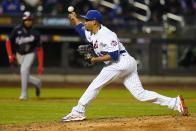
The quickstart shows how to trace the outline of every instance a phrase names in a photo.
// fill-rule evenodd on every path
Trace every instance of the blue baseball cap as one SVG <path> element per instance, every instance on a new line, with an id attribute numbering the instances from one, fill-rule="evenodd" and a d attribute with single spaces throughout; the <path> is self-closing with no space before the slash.
<path id="1" fill-rule="evenodd" d="M 102 23 L 103 20 L 101 12 L 100 12 L 96 10 L 89 10 L 85 16 L 83 14 L 81 17 L 87 20 L 96 20 L 101 23 Z"/>

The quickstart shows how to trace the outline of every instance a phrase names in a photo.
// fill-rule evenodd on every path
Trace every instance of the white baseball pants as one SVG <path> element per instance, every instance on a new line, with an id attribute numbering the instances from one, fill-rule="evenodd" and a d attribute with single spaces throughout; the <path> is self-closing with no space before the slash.
<path id="1" fill-rule="evenodd" d="M 88 104 L 94 99 L 95 99 L 97 95 L 102 88 L 104 86 L 108 84 L 117 78 L 119 78 L 123 79 L 123 83 L 125 86 L 136 99 L 140 101 L 147 101 L 164 106 L 168 106 L 168 108 L 173 109 L 174 109 L 176 102 L 176 98 L 172 98 L 164 96 L 152 91 L 150 91 L 143 89 L 142 85 L 139 78 L 137 71 L 137 64 L 134 58 L 132 57 L 127 53 L 123 53 L 120 57 L 120 58 L 119 62 L 115 63 L 112 64 L 104 67 L 100 73 L 93 81 L 86 90 L 80 99 L 77 106 L 73 107 L 72 112 L 74 111 L 82 113 L 85 113 L 85 109 Z"/>

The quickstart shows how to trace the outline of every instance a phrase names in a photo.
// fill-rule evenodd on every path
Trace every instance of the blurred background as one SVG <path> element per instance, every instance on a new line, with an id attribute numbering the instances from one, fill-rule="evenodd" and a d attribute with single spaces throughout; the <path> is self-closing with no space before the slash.
<path id="1" fill-rule="evenodd" d="M 117 34 L 126 47 L 129 53 L 137 59 L 138 65 L 138 70 L 140 74 L 150 76 L 150 75 L 163 76 L 195 76 L 196 74 L 196 0 L 117 0 L 0 0 L 0 74 L 8 74 L 12 73 L 9 65 L 5 47 L 5 38 L 10 35 L 11 30 L 18 24 L 21 23 L 22 12 L 29 9 L 34 15 L 35 28 L 39 30 L 41 39 L 45 52 L 45 74 L 59 74 L 63 75 L 76 74 L 97 74 L 103 66 L 102 64 L 89 68 L 85 67 L 82 58 L 76 50 L 78 45 L 82 44 L 86 44 L 86 41 L 81 40 L 70 23 L 67 17 L 67 7 L 71 5 L 75 8 L 76 12 L 80 14 L 85 14 L 90 9 L 96 9 L 101 11 L 104 16 L 104 24 Z M 36 70 L 37 63 L 35 63 L 32 71 Z"/>

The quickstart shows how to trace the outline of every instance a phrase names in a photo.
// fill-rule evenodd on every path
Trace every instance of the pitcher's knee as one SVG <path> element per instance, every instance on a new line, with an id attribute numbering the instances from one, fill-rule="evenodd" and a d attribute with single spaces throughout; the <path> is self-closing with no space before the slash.
<path id="1" fill-rule="evenodd" d="M 145 90 L 138 92 L 135 94 L 134 93 L 134 97 L 138 100 L 143 102 L 148 101 L 147 96 L 146 98 L 147 91 Z"/>

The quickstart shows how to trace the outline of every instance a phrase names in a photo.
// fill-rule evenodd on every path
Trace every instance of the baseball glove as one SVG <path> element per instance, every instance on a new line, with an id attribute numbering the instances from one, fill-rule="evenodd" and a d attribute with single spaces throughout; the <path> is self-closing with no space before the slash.
<path id="1" fill-rule="evenodd" d="M 95 54 L 92 46 L 90 45 L 79 45 L 77 51 L 78 51 L 80 55 L 82 55 L 84 59 L 83 64 L 83 65 L 87 67 L 91 67 L 95 64 L 91 63 L 91 59 L 94 55 L 95 57 Z"/>

